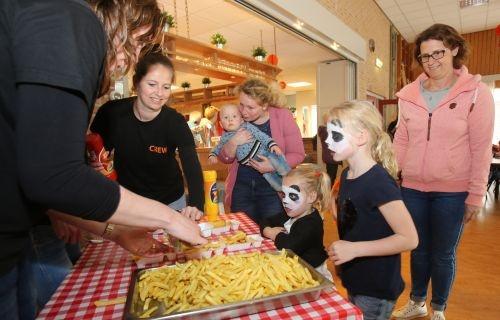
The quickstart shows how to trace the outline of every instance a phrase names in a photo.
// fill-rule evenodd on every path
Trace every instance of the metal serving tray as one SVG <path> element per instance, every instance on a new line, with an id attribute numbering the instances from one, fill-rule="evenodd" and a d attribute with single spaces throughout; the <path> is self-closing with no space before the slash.
<path id="1" fill-rule="evenodd" d="M 333 287 L 333 283 L 320 274 L 311 266 L 299 257 L 298 261 L 309 270 L 313 278 L 319 282 L 319 285 L 315 287 L 287 292 L 280 294 L 261 298 L 230 303 L 185 311 L 171 313 L 167 315 L 163 315 L 163 304 L 159 303 L 155 301 L 150 303 L 150 307 L 161 305 L 148 319 L 226 319 L 260 312 L 268 310 L 272 310 L 316 300 L 318 299 L 322 290 Z M 138 281 L 140 277 L 145 271 L 168 267 L 164 266 L 165 267 L 149 268 L 134 271 L 132 277 L 128 292 L 124 313 L 124 319 L 145 319 L 139 316 L 144 313 L 143 308 L 143 303 L 140 299 L 138 293 Z M 297 255 L 292 251 L 287 249 L 286 253 L 288 257 L 293 257 Z M 267 251 L 266 253 L 280 254 L 280 251 Z"/>

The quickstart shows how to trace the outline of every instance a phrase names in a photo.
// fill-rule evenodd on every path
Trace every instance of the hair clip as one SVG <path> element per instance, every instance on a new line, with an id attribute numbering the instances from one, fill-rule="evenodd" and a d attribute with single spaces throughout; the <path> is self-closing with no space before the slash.
<path id="1" fill-rule="evenodd" d="M 314 175 L 316 176 L 314 177 L 319 177 L 323 174 L 322 173 L 321 171 L 316 171 Z"/>

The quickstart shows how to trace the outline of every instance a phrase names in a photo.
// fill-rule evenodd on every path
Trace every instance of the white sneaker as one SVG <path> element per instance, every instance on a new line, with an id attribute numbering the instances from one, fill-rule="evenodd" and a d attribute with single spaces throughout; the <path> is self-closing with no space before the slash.
<path id="1" fill-rule="evenodd" d="M 392 317 L 396 319 L 404 320 L 408 320 L 426 316 L 428 314 L 427 309 L 425 302 L 421 304 L 415 302 L 410 299 L 406 305 L 392 313 Z M 438 319 L 440 318 L 435 318 Z"/>
<path id="2" fill-rule="evenodd" d="M 442 311 L 433 311 L 433 313 L 431 319 L 432 320 L 445 320 L 444 312 Z"/>

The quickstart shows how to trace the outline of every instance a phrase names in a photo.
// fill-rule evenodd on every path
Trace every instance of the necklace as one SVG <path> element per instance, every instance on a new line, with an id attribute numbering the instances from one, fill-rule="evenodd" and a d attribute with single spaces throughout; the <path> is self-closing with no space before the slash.
<path id="1" fill-rule="evenodd" d="M 146 114 L 145 116 L 141 113 L 137 100 L 136 100 L 133 105 L 133 110 L 135 117 L 142 122 L 148 122 L 154 119 L 158 116 L 161 111 L 161 109 L 157 111 L 151 110 L 151 112 L 150 113 L 146 112 Z M 147 109 L 145 110 L 148 111 Z M 151 113 L 151 117 L 150 115 Z"/>
<path id="2" fill-rule="evenodd" d="M 143 118 L 141 114 L 137 105 L 137 101 L 135 102 L 134 102 L 133 106 L 133 110 L 134 114 L 140 121 L 144 122 Z"/>

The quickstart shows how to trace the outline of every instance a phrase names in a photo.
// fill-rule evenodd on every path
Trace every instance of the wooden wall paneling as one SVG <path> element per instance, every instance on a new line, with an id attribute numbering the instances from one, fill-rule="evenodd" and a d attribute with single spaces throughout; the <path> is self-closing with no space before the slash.
<path id="1" fill-rule="evenodd" d="M 468 61 L 466 64 L 470 72 L 485 75 L 497 74 L 500 73 L 500 48 L 497 43 L 498 41 L 498 36 L 496 36 L 494 29 L 482 31 L 462 35 L 468 42 L 471 48 L 471 53 Z"/>

